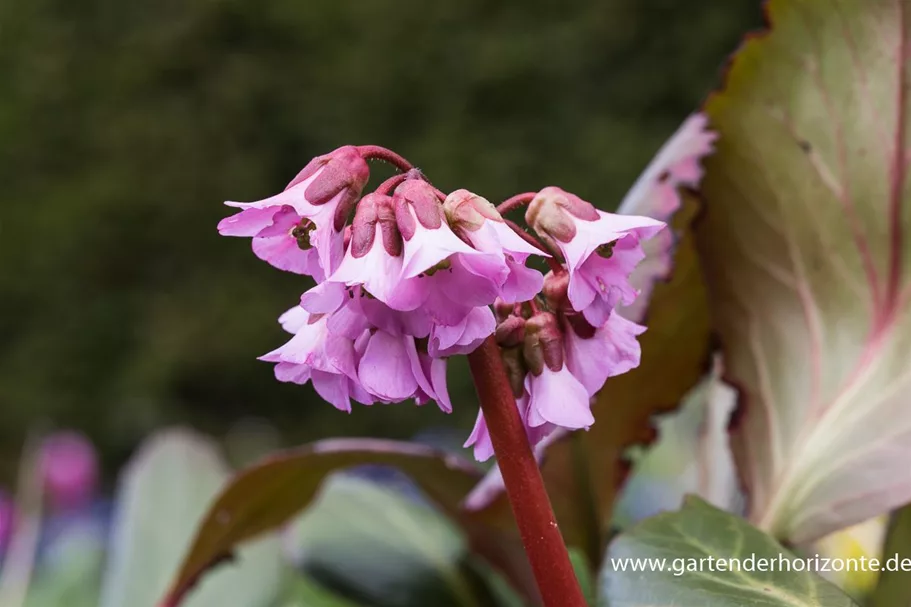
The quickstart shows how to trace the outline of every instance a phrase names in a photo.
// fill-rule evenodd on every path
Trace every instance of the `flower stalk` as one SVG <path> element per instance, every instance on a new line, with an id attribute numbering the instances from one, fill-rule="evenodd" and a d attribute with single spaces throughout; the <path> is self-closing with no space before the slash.
<path id="1" fill-rule="evenodd" d="M 493 446 L 503 478 L 508 498 L 545 607 L 585 607 L 586 603 L 571 563 L 537 464 L 531 449 L 495 338 L 491 336 L 467 357 Z"/>

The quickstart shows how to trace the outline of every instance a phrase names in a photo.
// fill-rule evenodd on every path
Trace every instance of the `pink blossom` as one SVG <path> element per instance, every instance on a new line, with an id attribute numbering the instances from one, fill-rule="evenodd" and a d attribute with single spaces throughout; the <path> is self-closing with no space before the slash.
<path id="1" fill-rule="evenodd" d="M 625 373 L 639 365 L 641 349 L 637 337 L 645 331 L 645 327 L 628 320 L 614 312 L 602 327 L 596 329 L 588 327 L 593 331 L 589 336 L 582 336 L 567 322 L 564 337 L 566 367 L 585 388 L 589 396 L 593 396 L 601 389 L 608 378 Z"/>
<path id="2" fill-rule="evenodd" d="M 92 444 L 83 434 L 72 431 L 63 431 L 49 436 L 42 441 L 39 450 L 39 467 L 46 493 L 53 507 L 63 510 L 77 510 L 90 504 L 96 491 L 98 480 L 98 464 L 96 451 Z"/>
<path id="3" fill-rule="evenodd" d="M 351 207 L 356 201 L 369 177 L 369 168 L 354 146 L 346 146 L 311 161 L 280 194 L 252 203 L 228 202 L 224 204 L 242 209 L 239 213 L 224 219 L 217 225 L 221 235 L 253 237 L 253 251 L 261 258 L 280 269 L 314 276 L 320 279 L 338 266 L 344 250 L 342 233 Z"/>
<path id="4" fill-rule="evenodd" d="M 261 357 L 260 360 L 277 363 L 275 370 L 276 378 L 280 381 L 302 384 L 312 382 L 315 390 L 328 402 L 340 410 L 351 412 L 351 397 L 363 404 L 372 404 L 374 399 L 359 383 L 356 366 L 359 358 L 363 353 L 356 350 L 354 340 L 328 332 L 328 317 L 324 315 L 312 315 L 298 306 L 284 313 L 279 320 L 285 330 L 295 335 L 291 340 L 279 348 Z"/>
<path id="5" fill-rule="evenodd" d="M 480 410 L 474 427 L 463 447 L 473 447 L 473 452 L 477 461 L 486 461 L 495 455 L 493 446 L 485 418 Z M 533 447 L 539 444 L 558 428 L 553 424 L 547 423 L 534 427 L 528 424 L 530 395 L 526 392 L 516 399 L 516 404 L 530 444 Z"/>
<path id="6" fill-rule="evenodd" d="M 467 354 L 475 350 L 496 329 L 496 319 L 489 307 L 474 307 L 462 321 L 455 325 L 450 326 L 435 324 L 432 329 L 428 346 L 430 354 L 435 357 L 442 357 L 460 354 Z"/>
<path id="7" fill-rule="evenodd" d="M 387 303 L 396 309 L 409 310 L 421 307 L 439 324 L 450 326 L 461 323 L 474 307 L 491 305 L 508 276 L 508 269 L 502 261 L 502 252 L 484 252 L 473 247 L 458 237 L 449 226 L 445 213 L 434 189 L 423 180 L 404 181 L 394 192 L 397 224 L 404 241 L 402 281 L 396 294 Z"/>
<path id="8" fill-rule="evenodd" d="M 629 282 L 630 273 L 644 257 L 640 241 L 652 237 L 666 226 L 663 222 L 645 217 L 618 215 L 599 211 L 590 204 L 556 187 L 548 187 L 541 191 L 530 204 L 526 217 L 528 221 L 550 244 L 562 253 L 569 275 L 569 299 L 574 309 L 582 313 L 592 326 L 602 326 L 619 303 L 630 305 L 635 299 L 638 293 Z"/>
<path id="9" fill-rule="evenodd" d="M 5 491 L 0 490 L 0 555 L 1 557 L 12 537 L 15 524 L 15 509 L 14 502 Z"/>
<path id="10" fill-rule="evenodd" d="M 540 374 L 529 373 L 525 380 L 526 390 L 530 396 L 528 409 L 527 424 L 531 429 L 549 425 L 563 427 L 569 429 L 586 429 L 594 423 L 588 391 L 578 378 L 573 375 L 565 365 L 556 371 L 545 365 Z"/>
<path id="11" fill-rule="evenodd" d="M 532 255 L 548 256 L 548 255 L 525 241 L 507 224 L 489 201 L 466 190 L 462 189 L 451 193 L 444 203 L 444 209 L 449 220 L 460 236 L 478 250 L 496 255 L 505 267 L 505 279 L 500 286 L 498 294 L 503 301 L 510 303 L 530 300 L 540 292 L 543 282 L 543 277 L 539 271 L 526 267 L 525 262 Z"/>

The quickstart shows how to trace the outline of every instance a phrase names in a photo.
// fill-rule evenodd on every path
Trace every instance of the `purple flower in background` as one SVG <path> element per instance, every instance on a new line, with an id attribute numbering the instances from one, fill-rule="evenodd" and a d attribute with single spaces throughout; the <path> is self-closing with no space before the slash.
<path id="1" fill-rule="evenodd" d="M 217 227 L 222 235 L 252 237 L 254 252 L 262 259 L 280 269 L 313 276 L 319 280 L 338 266 L 344 249 L 343 232 L 349 211 L 358 198 L 369 177 L 369 167 L 354 146 L 344 146 L 326 155 L 315 158 L 291 181 L 283 192 L 269 198 L 252 203 L 228 202 L 224 204 L 242 209 L 239 213 L 223 219 Z"/>
<path id="2" fill-rule="evenodd" d="M 39 459 L 38 464 L 46 495 L 53 509 L 68 511 L 77 510 L 88 506 L 94 498 L 98 481 L 98 464 L 96 450 L 90 441 L 83 434 L 72 431 L 62 431 L 49 436 L 41 443 L 38 455 Z"/>
<path id="3" fill-rule="evenodd" d="M 15 506 L 13 501 L 5 491 L 0 490 L 0 556 L 2 556 L 11 540 L 15 523 Z"/>

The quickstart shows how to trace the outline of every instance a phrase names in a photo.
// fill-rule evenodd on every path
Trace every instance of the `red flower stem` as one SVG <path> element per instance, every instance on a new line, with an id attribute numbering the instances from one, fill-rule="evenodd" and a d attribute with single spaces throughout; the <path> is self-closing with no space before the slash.
<path id="1" fill-rule="evenodd" d="M 537 194 L 534 192 L 527 192 L 512 196 L 497 206 L 497 211 L 502 215 L 526 205 L 532 201 Z"/>
<path id="2" fill-rule="evenodd" d="M 364 145 L 357 148 L 362 157 L 366 159 L 377 159 L 388 163 L 394 166 L 404 173 L 412 169 L 413 165 L 403 157 L 388 149 L 380 146 L 370 145 Z"/>
<path id="3" fill-rule="evenodd" d="M 468 361 L 513 513 L 545 607 L 587 607 L 580 588 L 559 529 L 537 464 L 527 438 L 495 339 L 492 335 L 478 348 L 468 356 Z"/>
<path id="4" fill-rule="evenodd" d="M 388 195 L 391 191 L 407 179 L 409 178 L 409 173 L 399 173 L 382 182 L 376 189 L 374 193 L 379 194 Z"/>

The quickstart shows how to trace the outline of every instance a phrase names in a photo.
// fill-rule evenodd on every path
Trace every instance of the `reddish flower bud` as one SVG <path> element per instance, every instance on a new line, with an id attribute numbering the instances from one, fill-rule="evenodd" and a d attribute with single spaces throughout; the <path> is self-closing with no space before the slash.
<path id="1" fill-rule="evenodd" d="M 517 316 L 510 316 L 497 325 L 495 335 L 498 344 L 503 347 L 514 347 L 522 344 L 525 337 L 525 319 Z"/>
<path id="2" fill-rule="evenodd" d="M 443 221 L 443 210 L 434 188 L 424 180 L 413 179 L 404 181 L 394 192 L 395 208 L 396 215 L 399 221 L 399 228 L 405 240 L 411 240 L 415 233 L 417 221 L 426 229 L 435 230 L 441 228 Z M 408 210 L 409 205 L 413 210 L 413 214 Z"/>
<path id="3" fill-rule="evenodd" d="M 536 375 L 540 375 L 545 365 L 553 371 L 559 371 L 563 366 L 563 349 L 562 334 L 556 316 L 549 312 L 539 312 L 526 321 L 525 332 L 526 336 L 524 344 L 523 354 L 531 372 Z"/>
<path id="4" fill-rule="evenodd" d="M 464 229 L 473 232 L 479 230 L 484 224 L 485 220 L 490 220 L 502 222 L 502 218 L 492 203 L 484 198 L 464 189 L 460 189 L 449 194 L 443 204 L 445 214 L 454 230 Z"/>

